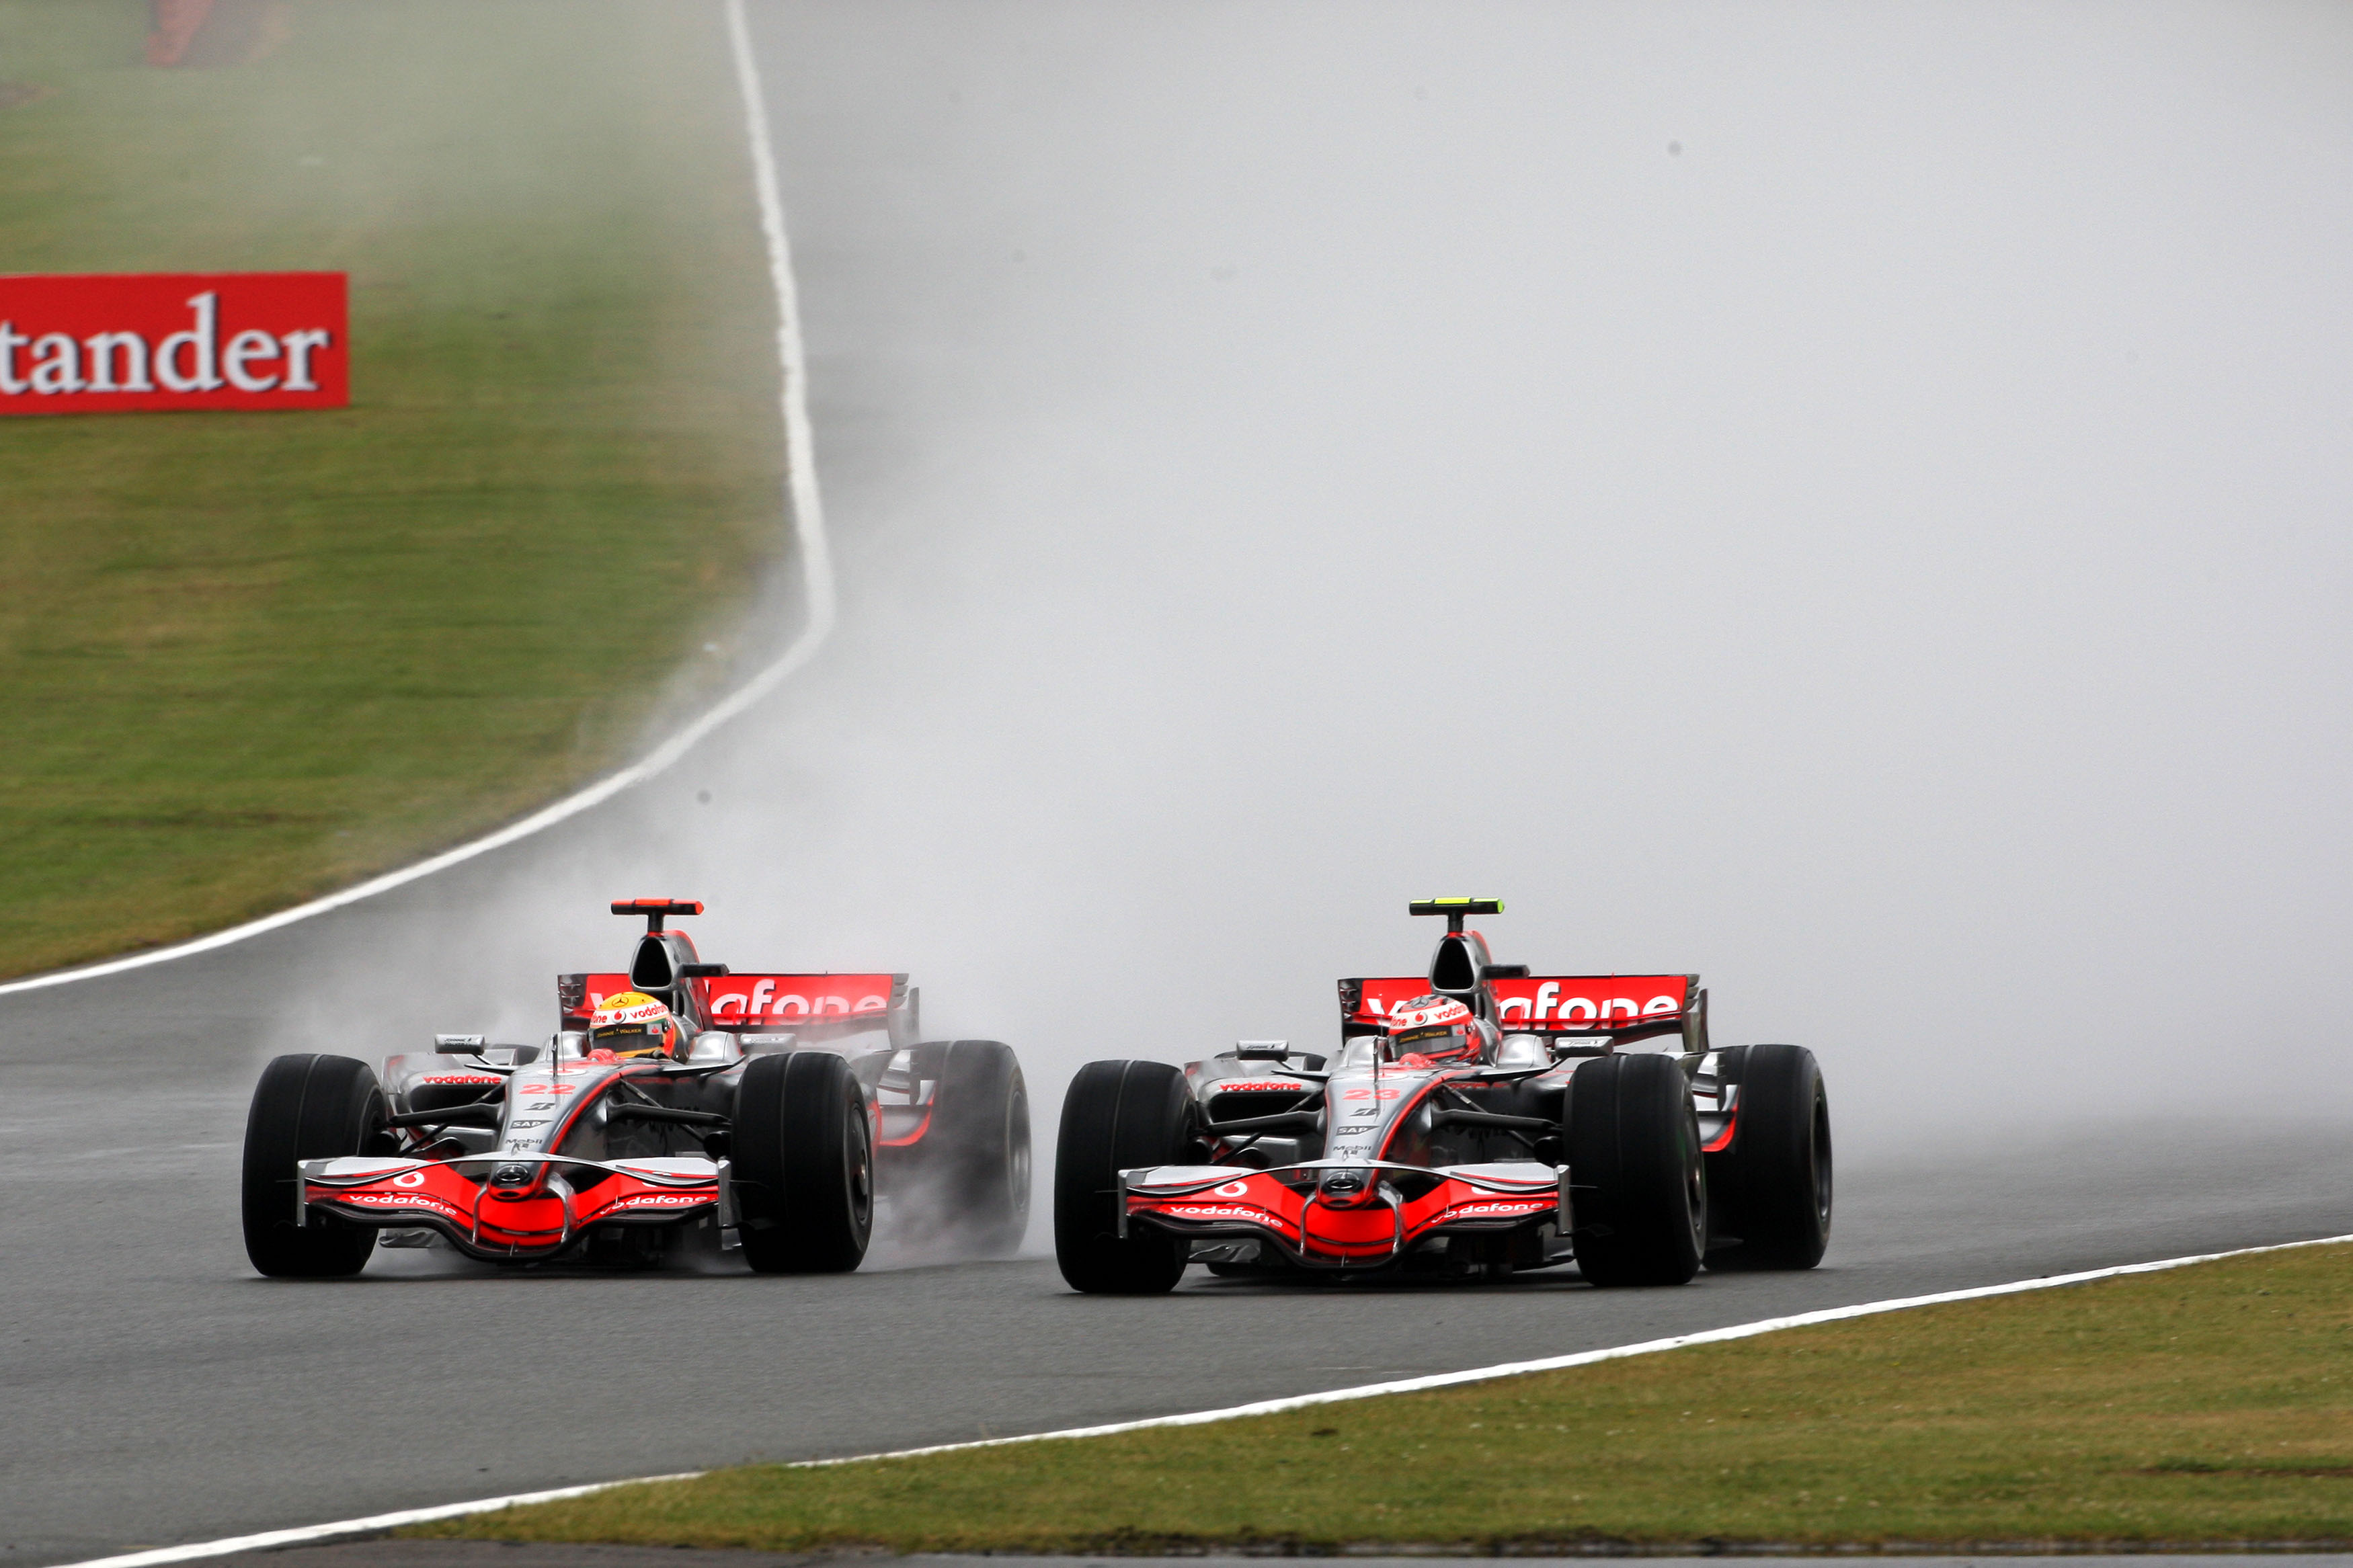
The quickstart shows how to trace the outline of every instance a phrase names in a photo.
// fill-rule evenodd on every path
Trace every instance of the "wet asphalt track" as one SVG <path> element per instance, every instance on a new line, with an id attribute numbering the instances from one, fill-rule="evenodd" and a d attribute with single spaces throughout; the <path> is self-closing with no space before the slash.
<path id="1" fill-rule="evenodd" d="M 385 1254 L 357 1282 L 265 1282 L 245 1266 L 235 1219 L 236 1151 L 259 1036 L 271 1025 L 273 976 L 404 940 L 532 864 L 593 853 L 594 819 L 360 908 L 193 962 L 0 1002 L 0 1379 L 8 1419 L 0 1451 L 0 1563 L 45 1563 L 498 1493 L 765 1458 L 834 1455 L 1138 1416 L 1627 1342 L 1822 1306 L 2353 1230 L 2353 1153 L 2306 1130 L 2215 1126 L 2113 1131 L 2087 1143 L 1845 1169 L 1838 1236 L 1826 1268 L 1799 1277 L 1705 1277 L 1687 1289 L 1596 1294 L 1564 1274 L 1482 1289 L 1279 1289 L 1196 1279 L 1166 1300 L 1087 1300 L 1064 1292 L 1049 1260 L 887 1268 L 840 1279 L 760 1279 L 733 1269 L 622 1278 L 479 1268 L 438 1254 Z M 818 417 L 837 517 L 856 518 L 861 486 L 885 482 L 893 458 L 861 400 L 889 390 L 878 365 L 919 360 L 930 345 L 892 342 L 888 301 L 862 294 L 850 175 L 828 185 L 825 89 L 786 35 L 800 13 L 758 11 L 773 94 L 806 111 L 779 118 L 819 375 Z M 296 1554 L 285 1561 L 459 1563 L 459 1555 L 364 1556 L 353 1548 Z M 554 1561 L 496 1548 L 464 1562 Z"/>
<path id="2" fill-rule="evenodd" d="M 361 923 L 424 920 L 494 865 L 234 951 L 91 986 L 12 998 L 0 1011 L 1 1381 L 9 1417 L 0 1486 L 5 1562 L 50 1563 L 461 1499 L 754 1458 L 834 1455 L 1137 1416 L 1644 1339 L 1793 1310 L 2353 1229 L 2353 1157 L 2316 1138 L 2160 1129 L 2079 1147 L 2007 1152 L 1998 1160 L 1849 1170 L 1833 1252 L 1823 1269 L 1799 1276 L 1709 1276 L 1682 1289 L 1602 1293 L 1550 1275 L 1484 1289 L 1271 1289 L 1197 1279 L 1168 1300 L 1094 1300 L 1067 1294 L 1048 1260 L 892 1268 L 832 1279 L 762 1279 L 730 1270 L 617 1277 L 477 1268 L 440 1252 L 385 1254 L 352 1283 L 267 1282 L 247 1270 L 236 1230 L 235 1152 L 248 1088 L 245 1039 L 269 1004 L 264 975 Z M 71 1037 L 82 1060 L 69 1068 L 40 1063 L 35 1041 Z"/>

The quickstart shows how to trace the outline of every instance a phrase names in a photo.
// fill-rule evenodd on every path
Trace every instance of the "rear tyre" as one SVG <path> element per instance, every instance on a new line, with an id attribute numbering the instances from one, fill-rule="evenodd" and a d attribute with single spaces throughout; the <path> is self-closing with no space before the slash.
<path id="1" fill-rule="evenodd" d="M 1812 1268 L 1825 1253 L 1832 1219 L 1833 1188 L 1830 1113 L 1823 1077 L 1811 1052 L 1793 1044 L 1763 1044 L 1742 1048 L 1725 1080 L 1739 1083 L 1733 1146 L 1711 1159 L 1722 1179 L 1718 1186 L 1727 1209 L 1723 1227 L 1740 1237 L 1738 1244 L 1709 1254 L 1709 1268 L 1727 1271 Z"/>
<path id="2" fill-rule="evenodd" d="M 924 1163 L 926 1182 L 935 1183 L 946 1226 L 961 1247 L 987 1257 L 1007 1256 L 1018 1248 L 1027 1230 L 1031 1191 L 1031 1135 L 1029 1102 L 1023 1076 L 1012 1049 L 997 1041 L 955 1041 L 945 1047 L 934 1092 L 935 1120 L 923 1142 L 938 1142 Z"/>
<path id="3" fill-rule="evenodd" d="M 353 1276 L 364 1268 L 376 1243 L 376 1229 L 313 1212 L 300 1227 L 295 1224 L 297 1161 L 394 1152 L 385 1100 L 373 1070 L 363 1062 L 340 1057 L 303 1054 L 277 1057 L 264 1068 L 250 1106 L 243 1149 L 241 1208 L 245 1245 L 251 1263 L 265 1277 L 331 1278 Z"/>
<path id="4" fill-rule="evenodd" d="M 1152 1226 L 1136 1225 L 1119 1237 L 1118 1171 L 1181 1163 L 1196 1157 L 1192 1101 L 1181 1070 L 1162 1062 L 1099 1060 L 1082 1068 L 1066 1095 L 1060 1120 L 1054 1187 L 1054 1226 L 1057 1262 L 1068 1284 L 1087 1293 L 1148 1294 L 1172 1289 L 1187 1268 L 1188 1241 Z"/>
<path id="5" fill-rule="evenodd" d="M 1688 1080 L 1674 1058 L 1653 1054 L 1602 1056 L 1579 1066 L 1571 1080 L 1566 1139 L 1575 1212 L 1574 1257 L 1584 1278 L 1598 1287 L 1684 1284 L 1696 1275 L 1706 1231 L 1707 1191 L 1697 1124 Z"/>
<path id="6" fill-rule="evenodd" d="M 871 1124 L 865 1094 L 843 1057 L 812 1050 L 754 1057 L 737 1086 L 730 1172 L 744 1257 L 754 1272 L 818 1273 L 852 1271 L 863 1260 L 871 1231 L 873 1203 Z"/>

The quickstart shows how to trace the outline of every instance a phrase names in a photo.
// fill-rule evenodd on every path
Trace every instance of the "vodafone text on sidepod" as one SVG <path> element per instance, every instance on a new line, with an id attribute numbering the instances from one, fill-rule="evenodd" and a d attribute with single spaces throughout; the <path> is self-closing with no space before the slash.
<path id="1" fill-rule="evenodd" d="M 347 275 L 337 273 L 61 275 L 0 277 L 0 415 L 44 415 L 166 409 L 280 409 L 341 407 L 348 405 Z"/>

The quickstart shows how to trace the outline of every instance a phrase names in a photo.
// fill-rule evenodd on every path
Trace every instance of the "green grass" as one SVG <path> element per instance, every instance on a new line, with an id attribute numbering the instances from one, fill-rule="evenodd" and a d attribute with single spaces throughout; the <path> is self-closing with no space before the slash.
<path id="1" fill-rule="evenodd" d="M 446 1521 L 406 1533 L 519 1541 L 627 1542 L 797 1551 L 866 1544 L 904 1552 L 1143 1552 L 1234 1545 L 1327 1551 L 1352 1544 L 1424 1543 L 1472 1551 L 1544 1544 L 2107 1542 L 2344 1542 L 2353 1537 L 2353 1248 L 2278 1253 L 2014 1297 L 1931 1308 L 1543 1374 L 1208 1426 L 818 1468 L 756 1467 Z M 1497 1360 L 1536 1347 L 1495 1344 Z"/>
<path id="2" fill-rule="evenodd" d="M 269 911 L 476 835 L 626 759 L 668 705 L 699 701 L 726 681 L 753 586 L 782 540 L 772 320 L 729 61 L 715 9 L 591 0 L 296 0 L 283 44 L 250 66 L 166 72 L 141 67 L 146 0 L 0 0 L 0 79 L 52 89 L 0 113 L 0 272 L 333 268 L 352 274 L 353 407 L 317 414 L 168 414 L 0 420 L 0 973 L 23 973 L 178 939 Z"/>

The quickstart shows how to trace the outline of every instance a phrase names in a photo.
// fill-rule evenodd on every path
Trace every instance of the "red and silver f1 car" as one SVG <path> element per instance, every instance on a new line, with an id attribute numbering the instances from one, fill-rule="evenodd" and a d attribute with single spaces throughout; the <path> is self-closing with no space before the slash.
<path id="1" fill-rule="evenodd" d="M 627 971 L 559 976 L 557 1028 L 544 1046 L 491 1045 L 481 1035 L 437 1036 L 434 1054 L 391 1057 L 381 1078 L 361 1060 L 325 1055 L 280 1056 L 265 1068 L 251 1105 L 244 1147 L 242 1224 L 249 1258 L 267 1276 L 329 1277 L 359 1272 L 379 1240 L 421 1246 L 437 1234 L 465 1255 L 504 1263 L 573 1258 L 649 1268 L 684 1230 L 712 1227 L 758 1272 L 814 1272 L 855 1269 L 866 1254 L 879 1196 L 909 1240 L 947 1235 L 963 1249 L 1002 1254 L 1018 1246 L 1028 1217 L 1030 1149 L 1027 1091 L 1014 1053 L 997 1041 L 920 1041 L 917 995 L 902 973 L 739 973 L 700 961 L 691 940 L 666 918 L 702 913 L 700 903 L 638 899 L 612 910 L 648 920 Z M 660 1048 L 628 1054 L 594 1047 L 589 1025 L 607 997 L 621 998 L 612 1015 L 660 1018 Z"/>
<path id="2" fill-rule="evenodd" d="M 1700 1268 L 1810 1268 L 1821 1258 L 1831 1222 L 1831 1152 L 1827 1093 L 1811 1053 L 1789 1044 L 1712 1047 L 1697 975 L 1531 976 L 1525 965 L 1497 965 L 1465 917 L 1502 911 L 1499 900 L 1450 899 L 1414 903 L 1409 912 L 1449 920 L 1426 976 L 1341 980 L 1342 1045 L 1335 1061 L 1275 1041 L 1249 1043 L 1182 1069 L 1155 1061 L 1096 1061 L 1080 1071 L 1062 1110 L 1054 1196 L 1057 1255 L 1065 1279 L 1082 1292 L 1146 1292 L 1170 1289 L 1192 1260 L 1222 1274 L 1377 1270 L 1495 1275 L 1570 1262 L 1595 1286 L 1687 1283 Z"/>

